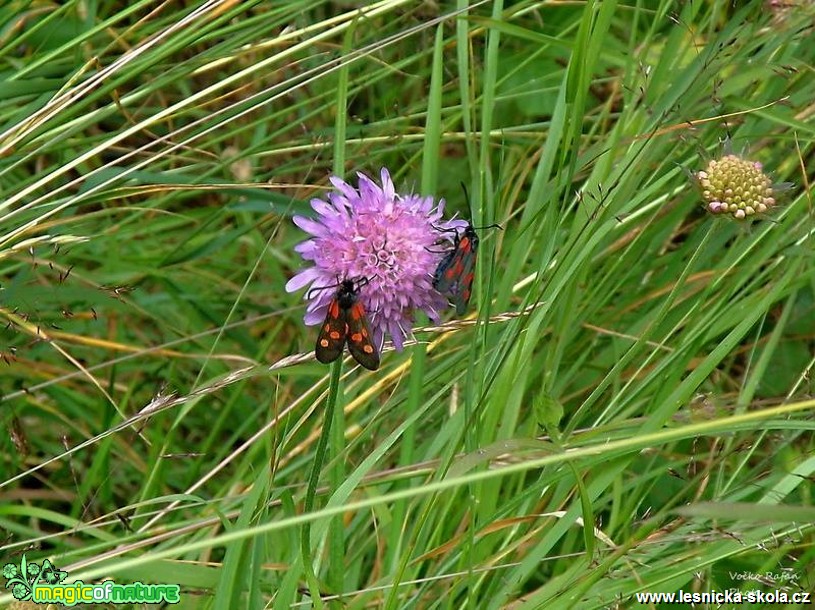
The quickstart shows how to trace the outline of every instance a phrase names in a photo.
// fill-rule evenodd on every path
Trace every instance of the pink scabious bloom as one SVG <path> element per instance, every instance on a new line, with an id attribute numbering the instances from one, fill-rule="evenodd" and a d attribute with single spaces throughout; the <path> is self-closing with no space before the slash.
<path id="1" fill-rule="evenodd" d="M 386 333 L 390 335 L 397 350 L 402 350 L 403 339 L 410 334 L 415 311 L 422 310 L 434 321 L 439 321 L 439 312 L 447 306 L 447 300 L 432 287 L 433 275 L 444 253 L 437 244 L 440 239 L 450 240 L 467 223 L 459 220 L 444 221 L 442 217 L 444 201 L 434 205 L 433 198 L 413 194 L 401 195 L 396 192 L 388 171 L 381 169 L 381 186 L 360 172 L 358 190 L 336 176 L 329 178 L 335 189 L 327 195 L 327 201 L 317 198 L 311 200 L 316 218 L 294 216 L 293 222 L 312 237 L 294 247 L 304 260 L 313 264 L 292 277 L 286 284 L 286 291 L 293 292 L 310 285 L 304 297 L 309 301 L 304 318 L 306 325 L 316 325 L 322 322 L 342 280 L 363 281 L 359 288 L 359 298 L 367 313 L 376 346 L 381 347 Z"/>

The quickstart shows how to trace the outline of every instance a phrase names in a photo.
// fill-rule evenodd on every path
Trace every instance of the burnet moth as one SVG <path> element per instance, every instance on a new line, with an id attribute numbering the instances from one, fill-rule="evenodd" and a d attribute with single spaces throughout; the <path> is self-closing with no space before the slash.
<path id="1" fill-rule="evenodd" d="M 367 283 L 367 278 L 360 281 L 346 279 L 341 281 L 335 295 L 329 304 L 325 320 L 321 327 L 315 348 L 316 359 L 322 363 L 331 363 L 341 356 L 346 343 L 351 354 L 358 363 L 369 370 L 377 370 L 380 363 L 379 353 L 373 341 L 365 309 L 359 299 L 359 289 Z M 323 288 L 312 289 L 319 290 Z"/>
<path id="2" fill-rule="evenodd" d="M 437 267 L 433 279 L 433 285 L 436 290 L 451 299 L 456 308 L 457 315 L 464 315 L 471 295 L 479 240 L 476 229 L 498 228 L 502 229 L 501 225 L 495 224 L 476 228 L 469 223 L 460 234 L 456 229 L 453 246 L 444 256 Z M 467 201 L 469 207 L 469 199 L 466 188 L 462 183 Z"/>

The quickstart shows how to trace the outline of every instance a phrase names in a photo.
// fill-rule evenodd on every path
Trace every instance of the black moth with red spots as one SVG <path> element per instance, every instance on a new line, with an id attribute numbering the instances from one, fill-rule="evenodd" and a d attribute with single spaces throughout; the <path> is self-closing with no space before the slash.
<path id="1" fill-rule="evenodd" d="M 346 279 L 341 282 L 335 296 L 330 303 L 326 317 L 319 334 L 315 349 L 315 356 L 320 363 L 329 363 L 335 361 L 342 353 L 347 341 L 350 353 L 359 364 L 370 370 L 377 370 L 380 363 L 380 356 L 373 342 L 365 310 L 358 298 L 360 285 L 355 285 L 354 280 Z"/>
<path id="2" fill-rule="evenodd" d="M 462 233 L 456 232 L 452 249 L 446 254 L 439 264 L 434 274 L 433 283 L 434 288 L 444 295 L 451 299 L 456 308 L 457 315 L 464 314 L 471 296 L 479 239 L 475 229 L 497 228 L 502 229 L 501 225 L 495 224 L 477 228 L 468 223 Z"/>
<path id="3" fill-rule="evenodd" d="M 479 239 L 472 224 L 468 224 L 462 234 L 456 234 L 453 247 L 444 257 L 439 264 L 434 274 L 433 285 L 440 293 L 452 299 L 458 315 L 465 313 L 471 294 Z"/>

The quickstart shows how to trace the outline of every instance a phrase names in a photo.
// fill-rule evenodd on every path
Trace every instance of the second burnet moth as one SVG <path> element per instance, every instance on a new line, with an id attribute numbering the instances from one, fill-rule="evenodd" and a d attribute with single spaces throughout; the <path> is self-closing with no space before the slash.
<path id="1" fill-rule="evenodd" d="M 462 315 L 466 310 L 470 298 L 475 267 L 476 256 L 479 240 L 472 225 L 468 224 L 461 235 L 456 231 L 453 247 L 441 260 L 434 274 L 433 283 L 434 288 L 444 295 L 452 299 L 458 315 Z"/>
<path id="2" fill-rule="evenodd" d="M 438 265 L 434 274 L 433 281 L 434 288 L 444 295 L 451 299 L 456 308 L 457 315 L 464 315 L 471 296 L 479 239 L 475 228 L 469 222 L 462 232 L 455 230 L 446 230 L 441 232 L 455 232 L 452 248 L 447 252 Z M 493 224 L 478 229 L 496 228 L 502 229 L 501 225 Z M 467 200 L 469 204 L 466 188 L 462 183 Z"/>
<path id="3" fill-rule="evenodd" d="M 367 278 L 359 281 L 347 279 L 341 281 L 335 294 L 329 304 L 325 320 L 321 327 L 315 348 L 316 359 L 322 363 L 330 363 L 340 357 L 346 344 L 353 358 L 361 365 L 370 370 L 377 370 L 380 363 L 379 353 L 374 343 L 364 306 L 359 299 L 359 289 L 367 283 Z"/>

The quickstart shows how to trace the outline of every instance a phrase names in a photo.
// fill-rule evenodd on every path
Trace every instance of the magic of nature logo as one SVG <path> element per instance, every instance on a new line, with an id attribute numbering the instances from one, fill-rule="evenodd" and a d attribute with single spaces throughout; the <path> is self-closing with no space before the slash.
<path id="1" fill-rule="evenodd" d="M 2 574 L 6 581 L 5 586 L 17 600 L 41 604 L 62 604 L 70 607 L 80 603 L 122 603 L 155 604 L 164 602 L 174 604 L 180 602 L 180 584 L 147 584 L 139 582 L 127 584 L 119 584 L 109 580 L 98 584 L 87 584 L 80 580 L 69 583 L 64 582 L 68 575 L 67 571 L 57 569 L 47 558 L 42 563 L 30 562 L 24 554 L 19 564 L 7 563 L 3 565 Z"/>

